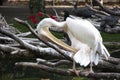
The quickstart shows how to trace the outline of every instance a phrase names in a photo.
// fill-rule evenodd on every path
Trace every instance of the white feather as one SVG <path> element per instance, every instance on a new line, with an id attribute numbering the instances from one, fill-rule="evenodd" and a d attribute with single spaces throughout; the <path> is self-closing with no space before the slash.
<path id="1" fill-rule="evenodd" d="M 99 58 L 99 54 L 97 52 L 94 58 L 94 64 L 97 65 L 100 59 Z"/>
<path id="2" fill-rule="evenodd" d="M 42 27 L 45 27 L 47 25 L 51 26 L 55 26 L 59 28 L 65 28 L 65 30 L 69 37 L 72 43 L 71 47 L 72 47 L 78 50 L 77 53 L 75 53 L 74 57 L 73 57 L 75 61 L 81 65 L 86 66 L 91 62 L 91 63 L 94 62 L 96 66 L 98 64 L 100 57 L 100 55 L 104 55 L 106 58 L 106 59 L 110 56 L 109 53 L 105 47 L 102 42 L 102 38 L 98 30 L 87 20 L 81 19 L 82 18 L 77 18 L 72 16 L 72 18 L 67 17 L 66 21 L 62 22 L 58 22 L 52 19 L 48 18 L 43 19 L 38 25 L 37 28 L 38 33 L 41 33 Z M 99 51 L 98 52 L 98 53 L 95 52 Z"/>
<path id="3" fill-rule="evenodd" d="M 80 49 L 79 49 L 79 51 L 74 55 L 74 57 L 73 57 L 76 62 L 76 63 L 79 63 L 81 66 L 85 66 L 86 67 L 90 63 L 90 55 L 89 52 L 90 52 L 90 48 L 86 44 L 80 43 L 78 45 L 81 45 L 79 46 Z M 78 47 L 78 46 L 77 46 Z"/>
<path id="4" fill-rule="evenodd" d="M 98 47 L 97 51 L 103 55 L 104 55 L 107 60 L 110 55 L 108 51 L 103 44 L 104 43 L 98 43 Z"/>

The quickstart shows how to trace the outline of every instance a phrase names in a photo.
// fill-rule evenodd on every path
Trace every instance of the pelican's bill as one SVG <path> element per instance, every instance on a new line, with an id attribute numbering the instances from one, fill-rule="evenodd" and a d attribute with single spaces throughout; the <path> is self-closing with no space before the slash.
<path id="1" fill-rule="evenodd" d="M 41 36 L 44 36 L 43 40 L 44 39 L 46 39 L 54 43 L 64 49 L 71 52 L 76 53 L 78 51 L 74 48 L 73 48 L 62 41 L 53 36 L 49 30 L 49 27 L 44 27 L 43 29 L 45 33 L 45 34 Z"/>

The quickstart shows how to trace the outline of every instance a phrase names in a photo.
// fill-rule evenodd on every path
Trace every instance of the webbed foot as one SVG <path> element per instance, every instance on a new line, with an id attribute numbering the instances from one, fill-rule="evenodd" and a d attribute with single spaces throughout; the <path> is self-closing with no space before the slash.
<path id="1" fill-rule="evenodd" d="M 73 69 L 69 69 L 69 71 L 73 72 L 78 76 L 79 76 L 80 70 Z"/>

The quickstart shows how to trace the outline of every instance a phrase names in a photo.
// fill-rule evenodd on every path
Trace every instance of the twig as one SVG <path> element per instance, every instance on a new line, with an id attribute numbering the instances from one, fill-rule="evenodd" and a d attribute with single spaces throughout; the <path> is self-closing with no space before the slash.
<path id="1" fill-rule="evenodd" d="M 42 64 L 49 66 L 57 67 L 61 65 L 65 65 L 72 64 L 70 61 L 66 60 L 60 60 L 56 62 L 52 62 L 42 59 L 38 58 L 36 59 L 37 63 Z"/>
<path id="2" fill-rule="evenodd" d="M 18 37 L 25 37 L 30 35 L 32 33 L 30 32 L 27 32 L 23 33 L 17 34 Z"/>
<path id="3" fill-rule="evenodd" d="M 61 20 L 56 10 L 54 10 L 56 9 L 52 7 L 53 11 L 54 11 L 56 16 L 57 16 L 58 20 L 61 21 Z"/>

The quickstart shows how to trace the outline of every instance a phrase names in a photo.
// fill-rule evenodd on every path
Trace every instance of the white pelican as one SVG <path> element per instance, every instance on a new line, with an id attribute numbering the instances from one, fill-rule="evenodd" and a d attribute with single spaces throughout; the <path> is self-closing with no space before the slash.
<path id="1" fill-rule="evenodd" d="M 97 65 L 101 55 L 105 56 L 106 60 L 110 56 L 109 53 L 103 44 L 101 35 L 100 34 L 98 30 L 88 21 L 83 19 L 79 19 L 75 17 L 67 17 L 66 21 L 60 22 L 58 22 L 50 18 L 46 18 L 40 21 L 40 22 L 37 26 L 37 31 L 40 38 L 47 41 L 50 41 L 58 45 L 62 48 L 66 50 L 70 51 L 75 54 L 74 55 L 73 58 L 75 62 L 80 64 L 81 66 L 85 66 L 85 67 L 90 64 L 90 69 L 91 73 L 93 71 L 92 68 L 92 63 L 95 63 L 93 64 Z M 49 27 L 53 27 L 53 26 L 64 30 L 68 35 L 71 41 L 71 46 L 69 46 L 63 42 L 53 36 L 49 31 Z M 75 65 L 73 65 L 73 69 L 75 70 Z"/>

